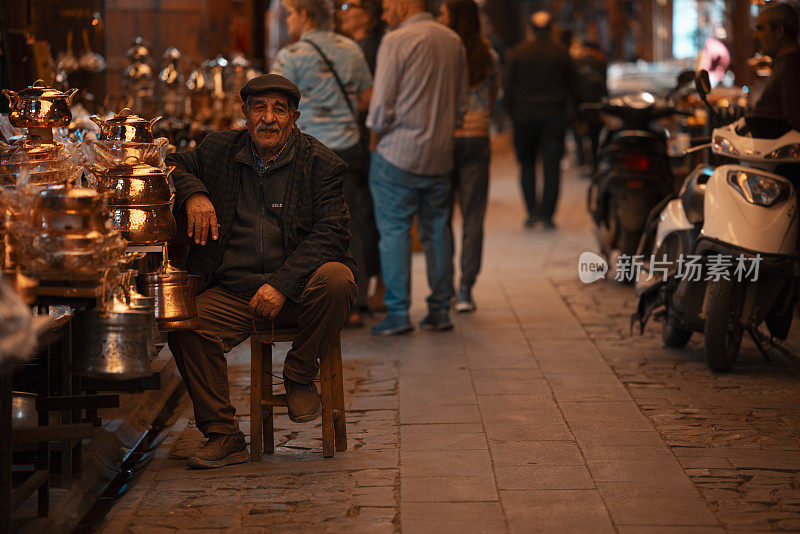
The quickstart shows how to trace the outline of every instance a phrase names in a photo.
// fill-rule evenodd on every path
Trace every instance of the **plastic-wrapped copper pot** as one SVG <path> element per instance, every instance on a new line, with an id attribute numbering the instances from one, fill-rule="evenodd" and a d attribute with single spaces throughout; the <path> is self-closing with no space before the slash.
<path id="1" fill-rule="evenodd" d="M 157 272 L 140 274 L 137 278 L 137 286 L 140 293 L 155 298 L 155 316 L 160 326 L 164 323 L 179 321 L 184 321 L 197 318 L 195 295 L 197 284 L 197 277 L 190 276 L 187 272 L 176 268 L 165 262 Z"/>
<path id="2" fill-rule="evenodd" d="M 106 141 L 96 141 L 88 138 L 85 142 L 102 155 L 108 158 L 112 157 L 125 162 L 130 162 L 143 163 L 157 167 L 163 163 L 161 155 L 161 151 L 168 142 L 167 138 L 161 138 L 153 143 L 145 143 L 121 141 L 110 140 Z"/>
<path id="3" fill-rule="evenodd" d="M 41 230 L 41 235 L 61 235 L 68 234 L 76 238 L 83 237 L 99 238 L 107 234 L 104 218 L 104 212 L 106 208 L 106 196 L 90 189 L 77 187 L 71 188 L 62 186 L 48 188 L 42 191 L 35 197 L 31 215 L 32 223 Z"/>
<path id="4" fill-rule="evenodd" d="M 67 127 L 72 119 L 70 105 L 78 89 L 63 92 L 47 86 L 43 80 L 38 80 L 32 85 L 22 90 L 18 93 L 5 89 L 1 92 L 8 98 L 10 105 L 9 121 L 14 127 L 29 128 Z"/>
<path id="5" fill-rule="evenodd" d="M 101 130 L 99 138 L 102 141 L 110 141 L 140 143 L 153 143 L 154 139 L 152 131 L 153 127 L 162 117 L 158 117 L 148 120 L 136 115 L 128 108 L 124 108 L 115 117 L 105 120 L 97 116 L 90 117 L 91 120 L 97 124 Z"/>

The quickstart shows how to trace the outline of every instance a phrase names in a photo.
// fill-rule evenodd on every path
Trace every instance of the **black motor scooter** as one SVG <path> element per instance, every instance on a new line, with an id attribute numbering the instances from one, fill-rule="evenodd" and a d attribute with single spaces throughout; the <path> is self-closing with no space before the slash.
<path id="1" fill-rule="evenodd" d="M 598 171 L 593 177 L 588 194 L 588 208 L 596 224 L 596 230 L 601 252 L 613 268 L 619 255 L 634 255 L 650 211 L 664 198 L 673 193 L 676 186 L 669 160 L 666 136 L 654 123 L 657 119 L 678 115 L 688 115 L 692 113 L 677 110 L 668 100 L 645 92 L 635 94 L 610 97 L 598 104 L 586 104 L 580 107 L 584 111 L 602 113 L 617 118 L 620 123 L 617 128 L 607 130 L 598 155 Z M 694 73 L 688 72 L 678 77 L 678 88 L 691 81 Z"/>

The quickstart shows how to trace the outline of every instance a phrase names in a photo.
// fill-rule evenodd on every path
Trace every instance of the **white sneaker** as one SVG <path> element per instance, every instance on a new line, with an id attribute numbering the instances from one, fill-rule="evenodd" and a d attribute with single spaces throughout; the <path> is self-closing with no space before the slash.
<path id="1" fill-rule="evenodd" d="M 462 289 L 458 292 L 454 306 L 455 311 L 459 313 L 468 313 L 474 311 L 476 308 L 475 304 L 471 296 L 471 291 L 467 289 Z"/>

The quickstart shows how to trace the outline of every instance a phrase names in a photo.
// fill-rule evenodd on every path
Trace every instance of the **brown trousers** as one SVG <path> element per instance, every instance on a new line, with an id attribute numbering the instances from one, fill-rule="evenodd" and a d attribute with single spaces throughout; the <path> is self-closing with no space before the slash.
<path id="1" fill-rule="evenodd" d="M 234 408 L 230 401 L 230 392 L 225 354 L 250 336 L 256 327 L 259 334 L 268 335 L 271 330 L 270 321 L 262 318 L 254 319 L 248 306 L 250 298 L 238 295 L 216 285 L 197 295 L 197 309 L 201 328 L 195 331 L 174 331 L 168 335 L 169 346 L 193 403 L 196 425 L 205 436 L 211 433 L 233 434 L 239 431 Z M 276 328 L 300 328 L 284 363 L 284 375 L 297 382 L 311 383 L 319 371 L 318 358 L 340 332 L 355 301 L 356 287 L 352 272 L 342 263 L 330 262 L 322 265 L 310 278 L 302 294 L 300 304 L 287 300 L 274 321 Z"/>

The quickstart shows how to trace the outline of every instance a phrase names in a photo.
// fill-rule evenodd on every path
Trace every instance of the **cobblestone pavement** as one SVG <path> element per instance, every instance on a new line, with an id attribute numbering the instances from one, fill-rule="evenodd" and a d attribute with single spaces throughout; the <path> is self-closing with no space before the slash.
<path id="1" fill-rule="evenodd" d="M 317 532 L 549 532 L 687 533 L 800 529 L 798 417 L 793 359 L 782 356 L 767 362 L 748 344 L 734 373 L 714 376 L 706 367 L 696 338 L 685 351 L 664 350 L 655 324 L 642 336 L 630 336 L 628 323 L 633 307 L 632 289 L 609 283 L 581 284 L 577 279 L 577 258 L 582 251 L 595 249 L 585 205 L 586 182 L 568 164 L 554 232 L 522 229 L 523 212 L 508 138 L 494 140 L 491 195 L 483 270 L 475 292 L 478 312 L 455 317 L 456 327 L 452 332 L 419 332 L 387 339 L 370 337 L 366 329 L 345 332 L 343 343 L 349 450 L 331 459 L 322 459 L 319 424 L 294 425 L 283 415 L 278 418 L 278 451 L 262 461 L 208 471 L 187 470 L 184 461 L 170 456 L 192 450 L 202 439 L 192 424 L 188 402 L 155 459 L 109 514 L 100 532 L 273 532 L 283 529 Z M 247 347 L 238 347 L 229 358 L 232 391 L 243 431 L 248 434 L 249 367 Z M 424 316 L 424 259 L 414 257 L 412 319 Z"/>
<path id="2" fill-rule="evenodd" d="M 554 284 L 597 348 L 658 431 L 721 521 L 728 529 L 793 531 L 800 530 L 800 395 L 798 388 L 797 362 L 774 350 L 768 362 L 752 343 L 746 343 L 733 373 L 712 374 L 704 362 L 702 335 L 695 335 L 686 350 L 665 349 L 660 338 L 660 323 L 650 324 L 643 336 L 629 334 L 630 315 L 635 311 L 631 288 L 601 283 L 588 287 L 575 280 L 557 280 Z M 796 329 L 791 340 L 798 339 Z"/>

